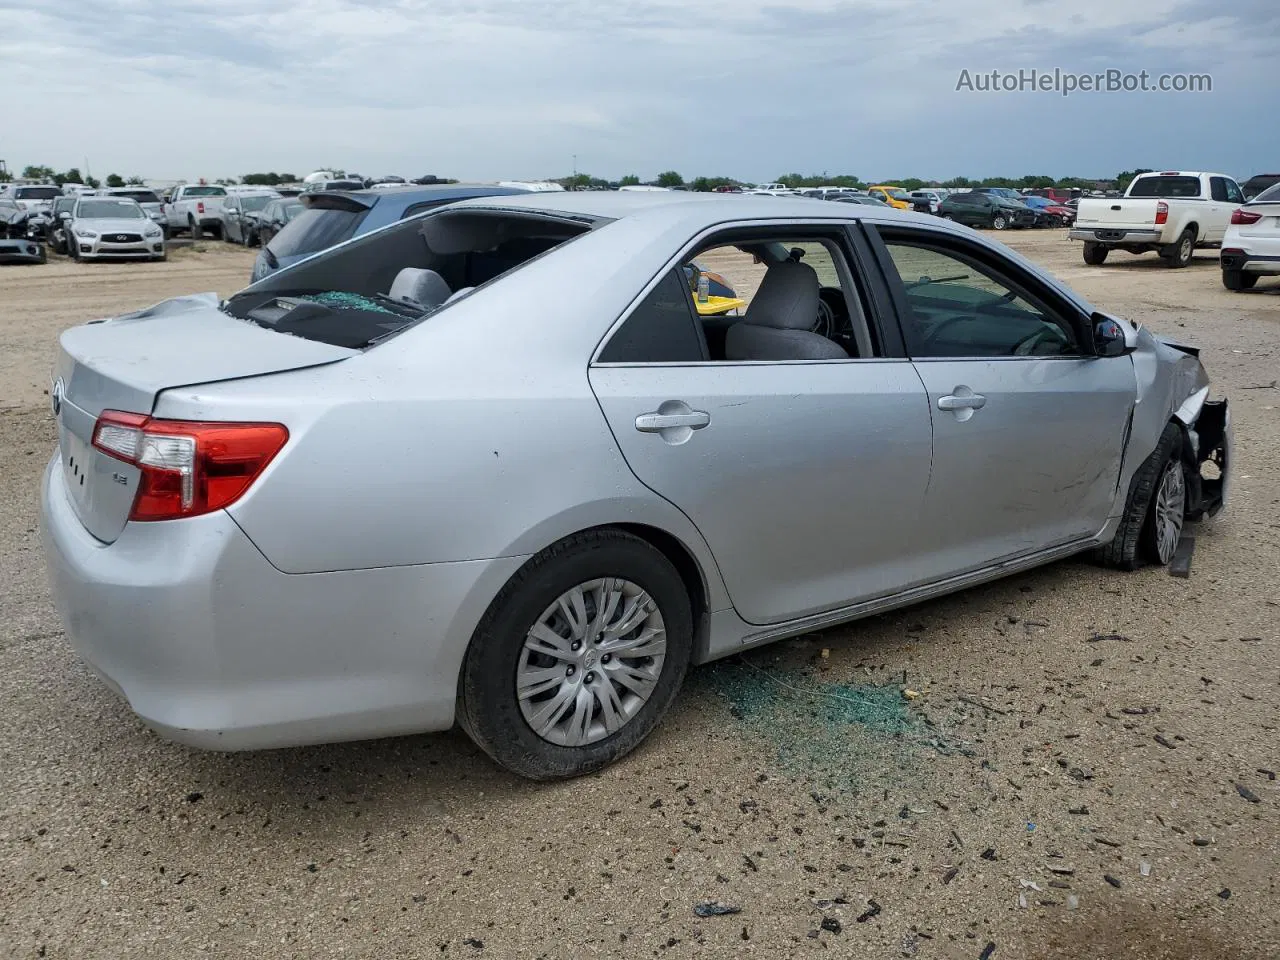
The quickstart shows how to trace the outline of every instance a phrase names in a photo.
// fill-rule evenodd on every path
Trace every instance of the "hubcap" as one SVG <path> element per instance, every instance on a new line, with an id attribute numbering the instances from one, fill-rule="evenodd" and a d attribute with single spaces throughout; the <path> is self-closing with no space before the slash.
<path id="1" fill-rule="evenodd" d="M 1192 242 L 1188 239 L 1183 241 L 1180 251 L 1180 257 L 1184 260 L 1190 260 L 1192 253 Z"/>
<path id="2" fill-rule="evenodd" d="M 556 745 L 570 747 L 586 746 L 616 733 L 640 711 L 653 692 L 662 673 L 666 650 L 665 624 L 657 604 L 647 592 L 631 581 L 613 577 L 584 582 L 565 592 L 544 610 L 527 634 L 516 673 L 516 693 L 523 717 L 537 735 Z"/>
<path id="3" fill-rule="evenodd" d="M 1163 564 L 1169 563 L 1179 542 L 1184 519 L 1186 492 L 1182 466 L 1174 460 L 1167 465 L 1162 476 L 1156 499 L 1155 530 L 1158 559 Z"/>

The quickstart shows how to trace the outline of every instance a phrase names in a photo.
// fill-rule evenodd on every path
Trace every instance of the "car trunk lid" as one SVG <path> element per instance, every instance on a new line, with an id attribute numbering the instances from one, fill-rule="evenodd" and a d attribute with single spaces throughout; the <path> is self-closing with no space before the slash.
<path id="1" fill-rule="evenodd" d="M 64 331 L 60 340 L 51 397 L 58 424 L 58 438 L 65 483 L 74 511 L 91 535 L 105 542 L 113 542 L 126 524 L 138 485 L 138 469 L 92 447 L 93 433 L 98 416 L 107 409 L 150 415 L 158 395 L 166 389 L 270 374 L 336 362 L 359 351 L 275 333 L 220 311 L 215 293 L 170 299 L 143 311 L 108 320 L 96 321 Z"/>

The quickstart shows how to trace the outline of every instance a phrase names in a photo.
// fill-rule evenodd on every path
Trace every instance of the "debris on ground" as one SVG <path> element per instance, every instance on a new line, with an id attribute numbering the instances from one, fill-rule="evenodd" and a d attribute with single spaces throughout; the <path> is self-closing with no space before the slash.
<path id="1" fill-rule="evenodd" d="M 996 951 L 996 944 L 993 942 L 989 942 L 979 955 L 979 960 L 989 960 Z"/>
<path id="2" fill-rule="evenodd" d="M 822 920 L 820 926 L 822 930 L 837 934 L 841 932 L 842 926 L 838 920 L 831 917 L 827 917 Z"/>
<path id="3" fill-rule="evenodd" d="M 1108 884 L 1117 889 L 1120 889 L 1122 885 L 1120 880 L 1111 875 L 1105 874 L 1103 878 Z"/>
<path id="4" fill-rule="evenodd" d="M 881 911 L 880 905 L 873 899 L 868 899 L 868 909 L 866 910 L 856 918 L 856 922 L 863 923 L 877 916 Z"/>
<path id="5" fill-rule="evenodd" d="M 741 906 L 728 905 L 709 900 L 700 902 L 694 906 L 693 911 L 698 917 L 706 918 L 718 916 L 731 915 L 741 913 Z"/>
<path id="6" fill-rule="evenodd" d="M 1139 869 L 1140 875 L 1143 877 L 1150 877 L 1152 867 L 1150 863 L 1146 861 L 1141 861 Z"/>
<path id="7" fill-rule="evenodd" d="M 1242 784 L 1236 783 L 1235 788 L 1239 795 L 1248 802 L 1256 804 L 1261 802 L 1260 798 L 1251 790 Z"/>

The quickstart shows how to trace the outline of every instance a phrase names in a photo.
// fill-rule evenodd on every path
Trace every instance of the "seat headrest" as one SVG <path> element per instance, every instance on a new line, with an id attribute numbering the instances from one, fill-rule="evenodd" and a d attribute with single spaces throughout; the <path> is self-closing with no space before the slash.
<path id="1" fill-rule="evenodd" d="M 442 276 L 433 270 L 420 268 L 403 268 L 396 276 L 388 293 L 391 298 L 426 307 L 437 307 L 449 298 L 451 292 L 449 286 Z"/>
<path id="2" fill-rule="evenodd" d="M 747 309 L 744 320 L 750 324 L 781 329 L 811 330 L 817 317 L 820 285 L 816 272 L 808 264 L 784 260 L 769 267 Z"/>

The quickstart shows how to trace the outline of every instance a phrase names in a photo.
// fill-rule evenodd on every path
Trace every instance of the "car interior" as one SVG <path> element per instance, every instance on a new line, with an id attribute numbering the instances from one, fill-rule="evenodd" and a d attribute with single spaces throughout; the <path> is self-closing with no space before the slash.
<path id="1" fill-rule="evenodd" d="M 875 348 L 862 300 L 839 246 L 827 238 L 767 238 L 759 236 L 727 241 L 718 237 L 700 247 L 693 258 L 715 251 L 732 250 L 752 258 L 759 283 L 743 314 L 701 317 L 709 359 L 714 362 L 825 360 L 874 357 Z M 690 281 L 691 295 L 697 288 L 696 274 Z"/>
<path id="2" fill-rule="evenodd" d="M 431 312 L 591 229 L 592 222 L 549 215 L 480 210 L 450 211 L 404 221 L 386 230 L 375 232 L 263 280 L 229 299 L 222 307 L 232 315 L 286 333 L 340 346 L 362 349 L 418 321 Z"/>

